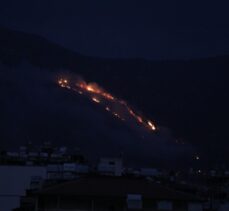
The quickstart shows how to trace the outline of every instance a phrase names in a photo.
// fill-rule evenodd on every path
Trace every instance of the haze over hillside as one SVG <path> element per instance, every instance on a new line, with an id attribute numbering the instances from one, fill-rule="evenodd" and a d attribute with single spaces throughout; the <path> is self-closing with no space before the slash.
<path id="1" fill-rule="evenodd" d="M 229 65 L 229 57 L 224 57 L 184 61 L 150 61 L 139 59 L 107 59 L 86 57 L 71 51 L 38 36 L 13 31 L 3 28 L 0 31 L 0 59 L 3 64 L 1 68 L 1 94 L 3 101 L 1 108 L 2 118 L 1 126 L 2 141 L 7 140 L 9 146 L 13 146 L 16 139 L 24 143 L 23 137 L 27 133 L 33 140 L 43 138 L 44 141 L 48 139 L 67 140 L 71 143 L 75 143 L 76 139 L 85 141 L 85 148 L 90 145 L 93 150 L 94 144 L 98 146 L 94 140 L 99 140 L 102 146 L 109 139 L 113 144 L 113 148 L 116 154 L 131 145 L 132 149 L 132 157 L 135 157 L 139 150 L 139 144 L 133 147 L 132 141 L 139 143 L 134 133 L 121 123 L 111 120 L 109 116 L 104 116 L 103 112 L 93 105 L 89 104 L 86 100 L 58 88 L 55 84 L 56 77 L 60 74 L 79 74 L 89 81 L 94 81 L 121 98 L 125 99 L 133 106 L 154 120 L 159 124 L 172 129 L 174 137 L 183 142 L 190 143 L 198 153 L 212 155 L 212 159 L 222 160 L 228 152 L 226 145 L 228 139 L 227 126 L 228 104 L 228 84 L 227 73 Z M 162 145 L 152 146 L 156 149 L 165 154 L 176 154 L 180 156 L 186 149 L 167 144 L 171 136 L 163 133 L 158 139 L 162 139 Z M 187 147 L 188 151 L 192 151 L 193 147 Z M 25 122 L 25 126 L 21 126 L 21 122 Z M 152 150 L 148 150 L 148 154 L 152 154 Z M 143 153 L 147 144 L 142 149 Z M 32 121 L 32 117 L 38 121 Z M 9 138 L 14 141 L 10 142 Z"/>

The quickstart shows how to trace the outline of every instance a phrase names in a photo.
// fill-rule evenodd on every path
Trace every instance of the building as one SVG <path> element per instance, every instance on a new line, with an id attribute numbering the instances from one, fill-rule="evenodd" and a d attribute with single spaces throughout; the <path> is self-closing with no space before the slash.
<path id="1" fill-rule="evenodd" d="M 46 177 L 46 168 L 43 166 L 14 166 L 10 165 L 12 166 L 0 166 L 0 210 L 5 211 L 12 211 L 12 209 L 18 207 L 20 204 L 20 197 L 24 195 L 26 195 L 26 188 L 30 188 L 31 182 L 31 178 L 34 178 L 32 182 L 33 182 L 33 186 L 36 178 L 37 183 L 39 179 L 45 179 Z"/>
<path id="2" fill-rule="evenodd" d="M 62 164 L 51 164 L 47 166 L 47 179 L 54 180 L 70 180 L 76 178 L 80 175 L 89 173 L 89 166 L 85 164 L 73 163 L 66 163 Z"/>
<path id="3" fill-rule="evenodd" d="M 99 173 L 103 175 L 118 176 L 122 176 L 124 168 L 123 167 L 123 163 L 121 158 L 101 158 L 97 168 L 98 172 Z"/>
<path id="4" fill-rule="evenodd" d="M 32 194 L 34 200 L 33 209 L 30 210 L 41 211 L 68 211 L 72 210 L 111 211 L 131 210 L 154 211 L 158 210 L 195 211 L 202 211 L 202 200 L 195 196 L 181 192 L 176 191 L 150 181 L 143 179 L 120 177 L 98 177 L 82 177 L 73 181 L 64 182 L 44 188 Z M 23 210 L 22 206 L 21 209 L 16 209 L 19 211 Z M 31 196 L 29 196 L 31 200 Z"/>
<path id="5" fill-rule="evenodd" d="M 88 173 L 88 166 L 84 164 L 84 156 L 74 153 L 67 153 L 66 147 L 56 148 L 58 147 L 54 147 L 49 143 L 45 143 L 43 146 L 35 147 L 30 143 L 25 146 L 21 146 L 18 151 L 14 152 L 2 151 L 0 153 L 0 210 L 7 211 L 12 211 L 12 209 L 18 207 L 20 204 L 20 197 L 26 195 L 26 189 L 35 189 L 39 187 L 41 181 L 43 181 L 49 177 L 53 179 L 56 175 L 59 179 L 71 179 L 76 176 L 76 174 L 84 173 Z"/>

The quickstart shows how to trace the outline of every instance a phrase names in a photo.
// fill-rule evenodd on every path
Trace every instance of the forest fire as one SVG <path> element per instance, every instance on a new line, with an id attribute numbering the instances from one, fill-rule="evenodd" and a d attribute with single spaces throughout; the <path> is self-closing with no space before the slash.
<path id="1" fill-rule="evenodd" d="M 123 121 L 125 121 L 127 116 L 129 116 L 133 119 L 139 124 L 151 131 L 156 131 L 157 129 L 154 123 L 150 120 L 146 119 L 135 112 L 126 102 L 115 97 L 111 94 L 107 92 L 96 84 L 94 83 L 88 83 L 88 85 L 85 81 L 81 80 L 76 82 L 75 84 L 66 79 L 62 78 L 58 80 L 58 83 L 60 87 L 69 89 L 82 95 L 88 96 L 92 101 L 105 107 L 105 110 L 109 112 L 114 116 L 118 118 Z M 116 108 L 118 107 L 119 109 Z"/>
<path id="2" fill-rule="evenodd" d="M 106 92 L 94 83 L 88 84 L 86 82 L 82 81 L 81 82 L 77 82 L 76 85 L 77 86 L 84 90 L 88 90 L 86 91 L 97 94 L 102 96 L 107 99 L 111 100 L 115 100 L 115 98 L 110 94 Z"/>

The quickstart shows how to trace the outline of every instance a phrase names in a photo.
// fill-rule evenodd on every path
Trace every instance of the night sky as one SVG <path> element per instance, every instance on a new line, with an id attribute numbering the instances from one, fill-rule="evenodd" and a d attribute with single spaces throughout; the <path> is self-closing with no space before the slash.
<path id="1" fill-rule="evenodd" d="M 141 57 L 151 59 L 186 59 L 200 57 L 204 57 L 227 54 L 229 53 L 229 24 L 228 1 L 185 1 L 181 0 L 147 1 L 109 1 L 105 0 L 101 1 L 50 0 L 40 1 L 22 0 L 18 1 L 6 0 L 2 0 L 0 4 L 0 24 L 10 28 L 41 35 L 51 40 L 85 55 L 89 55 L 99 57 Z"/>

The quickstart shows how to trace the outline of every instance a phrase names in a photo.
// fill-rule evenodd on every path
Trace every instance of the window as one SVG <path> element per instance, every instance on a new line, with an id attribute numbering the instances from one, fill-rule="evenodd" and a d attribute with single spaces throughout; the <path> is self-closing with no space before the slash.
<path id="1" fill-rule="evenodd" d="M 139 209 L 142 209 L 142 196 L 137 194 L 128 194 L 127 199 L 127 205 L 128 209 L 137 209 L 135 210 Z"/>

